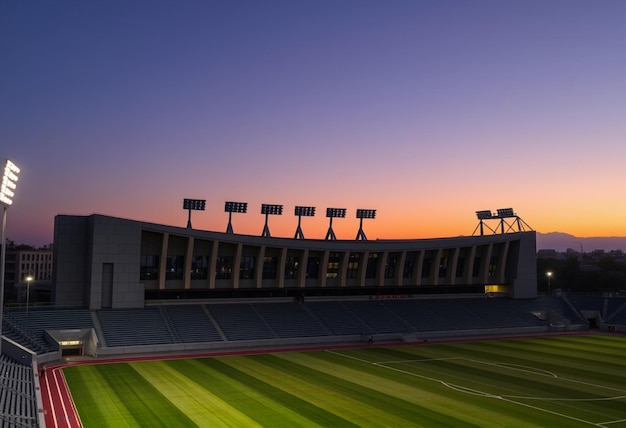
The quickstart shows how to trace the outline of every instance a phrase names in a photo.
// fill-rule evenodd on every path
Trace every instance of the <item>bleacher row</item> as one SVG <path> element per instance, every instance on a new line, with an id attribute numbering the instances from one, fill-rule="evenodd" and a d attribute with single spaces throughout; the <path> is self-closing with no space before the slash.
<path id="1" fill-rule="evenodd" d="M 38 424 L 36 410 L 36 401 L 34 387 L 33 370 L 31 366 L 24 365 L 14 361 L 4 354 L 0 356 L 0 426 L 6 428 L 29 427 L 36 427 Z"/>
<path id="2" fill-rule="evenodd" d="M 277 339 L 347 335 L 395 333 L 402 334 L 418 334 L 422 332 L 527 327 L 545 325 L 545 321 L 532 314 L 543 311 L 556 311 L 575 323 L 585 321 L 564 299 L 550 299 L 516 300 L 500 298 L 426 299 L 315 301 L 308 302 L 195 304 L 158 306 L 139 309 L 111 309 L 92 312 L 80 309 L 32 310 L 28 313 L 17 310 L 8 310 L 4 320 L 4 334 L 39 354 L 49 352 L 54 348 L 44 340 L 44 329 L 95 328 L 95 315 L 107 347 L 269 339 Z"/>

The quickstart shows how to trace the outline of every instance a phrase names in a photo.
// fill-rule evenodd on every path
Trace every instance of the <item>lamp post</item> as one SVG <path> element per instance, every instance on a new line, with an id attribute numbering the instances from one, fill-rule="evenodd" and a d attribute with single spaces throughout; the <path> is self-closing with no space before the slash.
<path id="1" fill-rule="evenodd" d="M 28 317 L 29 305 L 29 296 L 30 284 L 33 279 L 34 278 L 30 275 L 25 278 L 25 279 L 27 283 L 27 291 L 26 310 L 26 314 Z"/>
<path id="2" fill-rule="evenodd" d="M 551 287 L 550 283 L 553 273 L 552 271 L 549 271 L 546 273 L 547 277 L 547 281 L 548 295 L 550 298 L 551 294 Z"/>
<path id="3" fill-rule="evenodd" d="M 4 290 L 5 265 L 6 249 L 6 224 L 8 207 L 12 204 L 20 170 L 14 163 L 7 159 L 5 165 L 2 180 L 0 183 L 0 204 L 2 207 L 2 221 L 0 237 L 0 335 L 1 337 L 2 326 Z M 2 352 L 2 341 L 0 336 L 0 355 Z"/>

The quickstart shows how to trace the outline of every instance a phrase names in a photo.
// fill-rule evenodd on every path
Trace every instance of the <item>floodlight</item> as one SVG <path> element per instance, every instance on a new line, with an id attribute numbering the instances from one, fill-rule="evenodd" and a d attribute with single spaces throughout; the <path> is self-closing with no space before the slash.
<path id="1" fill-rule="evenodd" d="M 3 299 L 4 295 L 5 266 L 6 250 L 6 228 L 8 207 L 12 205 L 20 170 L 14 163 L 7 159 L 4 168 L 2 181 L 0 185 L 0 204 L 3 212 L 1 224 L 0 243 L 0 326 L 2 326 L 3 309 L 4 305 Z M 2 354 L 2 340 L 0 340 L 0 354 Z"/>
<path id="2" fill-rule="evenodd" d="M 183 205 L 183 209 L 192 210 L 205 210 L 206 204 L 206 200 L 190 199 L 184 199 Z"/>
<path id="3" fill-rule="evenodd" d="M 294 214 L 297 216 L 315 216 L 316 207 L 306 206 L 296 206 L 294 210 Z"/>
<path id="4" fill-rule="evenodd" d="M 261 210 L 261 214 L 270 215 L 282 215 L 283 207 L 283 205 L 263 204 L 262 203 Z"/>
<path id="5" fill-rule="evenodd" d="M 233 233 L 232 222 L 232 212 L 239 213 L 247 213 L 247 202 L 238 202 L 226 201 L 225 204 L 225 212 L 229 212 L 229 217 L 228 224 L 226 232 L 231 234 Z"/>
<path id="6" fill-rule="evenodd" d="M 13 163 L 7 159 L 5 163 L 5 166 L 1 185 L 0 186 L 0 203 L 4 204 L 5 206 L 9 206 L 13 203 L 13 199 L 15 195 L 16 184 L 18 180 L 18 176 L 21 170 Z"/>
<path id="7" fill-rule="evenodd" d="M 301 217 L 306 216 L 306 217 L 311 216 L 315 216 L 316 207 L 308 206 L 296 206 L 294 210 L 294 214 L 298 217 L 298 224 L 294 239 L 304 239 L 304 235 L 301 228 Z"/>
<path id="8" fill-rule="evenodd" d="M 366 236 L 363 230 L 363 219 L 374 219 L 376 215 L 376 210 L 372 209 L 356 209 L 356 218 L 360 218 L 360 224 L 359 229 L 357 233 L 356 240 L 367 240 Z"/>
<path id="9" fill-rule="evenodd" d="M 497 217 L 504 218 L 516 217 L 512 208 L 506 208 L 502 209 L 497 209 Z"/>
<path id="10" fill-rule="evenodd" d="M 347 209 L 343 208 L 327 208 L 326 213 L 326 217 L 331 218 L 345 218 Z"/>
<path id="11" fill-rule="evenodd" d="M 271 237 L 268 225 L 268 221 L 269 215 L 282 215 L 283 205 L 266 204 L 262 204 L 261 209 L 261 214 L 265 214 L 265 223 L 264 228 L 262 234 L 263 237 Z"/>
<path id="12" fill-rule="evenodd" d="M 226 202 L 225 205 L 225 212 L 229 212 L 230 213 L 234 212 L 239 213 L 246 213 L 247 211 L 247 202 Z"/>
<path id="13" fill-rule="evenodd" d="M 336 236 L 332 228 L 333 218 L 345 218 L 346 214 L 346 208 L 327 208 L 326 213 L 326 217 L 330 218 L 330 222 L 328 231 L 325 240 L 336 240 Z"/>
<path id="14" fill-rule="evenodd" d="M 480 211 L 476 211 L 477 218 L 480 220 L 489 219 L 491 219 L 493 216 L 491 210 L 484 210 Z"/>
<path id="15" fill-rule="evenodd" d="M 356 212 L 356 218 L 363 219 L 374 219 L 376 216 L 376 210 L 370 209 L 357 209 Z"/>
<path id="16" fill-rule="evenodd" d="M 205 210 L 206 204 L 206 200 L 192 199 L 184 199 L 183 204 L 183 209 L 188 210 L 188 219 L 187 228 L 192 228 L 191 223 L 191 210 Z"/>

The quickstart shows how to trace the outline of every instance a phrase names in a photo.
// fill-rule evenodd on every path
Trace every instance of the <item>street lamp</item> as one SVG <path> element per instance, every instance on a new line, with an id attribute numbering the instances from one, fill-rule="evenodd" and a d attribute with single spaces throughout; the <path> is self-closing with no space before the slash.
<path id="1" fill-rule="evenodd" d="M 27 283 L 27 291 L 26 310 L 26 314 L 28 317 L 29 303 L 29 296 L 30 284 L 33 279 L 34 278 L 30 275 L 25 278 L 25 279 Z"/>
<path id="2" fill-rule="evenodd" d="M 553 272 L 552 271 L 549 271 L 546 273 L 547 277 L 547 281 L 548 295 L 550 298 L 551 294 L 551 288 L 550 284 L 551 278 L 553 274 Z"/>

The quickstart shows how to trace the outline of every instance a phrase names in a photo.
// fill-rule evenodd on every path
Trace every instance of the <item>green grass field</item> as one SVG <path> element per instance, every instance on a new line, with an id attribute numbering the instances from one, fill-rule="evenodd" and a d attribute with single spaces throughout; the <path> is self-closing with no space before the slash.
<path id="1" fill-rule="evenodd" d="M 461 426 L 508 427 L 562 427 L 591 426 L 616 428 L 626 426 L 626 337 L 605 335 L 581 335 L 556 337 L 390 347 L 279 353 L 76 366 L 66 368 L 64 372 L 84 427 L 189 427 L 193 426 L 270 427 L 322 426 L 327 427 L 453 427 Z"/>

